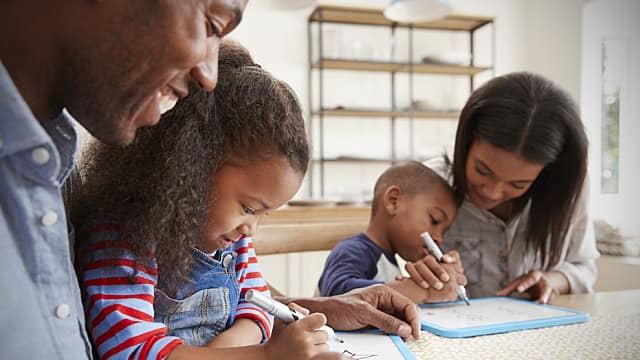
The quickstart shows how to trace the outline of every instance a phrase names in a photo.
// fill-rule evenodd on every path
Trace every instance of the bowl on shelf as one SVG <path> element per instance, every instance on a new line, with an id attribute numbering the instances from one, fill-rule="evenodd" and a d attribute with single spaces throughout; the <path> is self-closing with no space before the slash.
<path id="1" fill-rule="evenodd" d="M 361 206 L 365 206 L 365 200 L 361 198 L 343 198 L 336 201 L 336 205 L 339 206 L 350 206 L 354 207 Z"/>
<path id="2" fill-rule="evenodd" d="M 318 207 L 332 207 L 337 205 L 337 199 L 331 198 L 302 198 L 300 199 L 295 199 L 291 200 L 286 204 L 289 206 L 297 206 Z"/>
<path id="3" fill-rule="evenodd" d="M 467 52 L 457 51 L 440 51 L 442 52 L 431 53 L 423 56 L 422 63 L 429 64 L 447 65 L 458 66 L 469 66 L 471 59 L 471 54 Z"/>

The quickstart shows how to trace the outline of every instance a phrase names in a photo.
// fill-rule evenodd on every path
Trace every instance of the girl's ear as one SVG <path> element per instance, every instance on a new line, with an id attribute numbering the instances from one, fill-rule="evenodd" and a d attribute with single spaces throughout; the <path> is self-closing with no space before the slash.
<path id="1" fill-rule="evenodd" d="M 383 197 L 384 208 L 388 216 L 394 216 L 398 212 L 400 197 L 402 194 L 401 190 L 398 186 L 392 185 L 385 190 Z"/>

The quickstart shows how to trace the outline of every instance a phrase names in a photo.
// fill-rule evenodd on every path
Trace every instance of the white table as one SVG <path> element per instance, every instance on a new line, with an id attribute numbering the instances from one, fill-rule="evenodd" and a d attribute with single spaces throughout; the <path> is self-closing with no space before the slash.
<path id="1" fill-rule="evenodd" d="M 603 292 L 591 294 L 563 295 L 554 300 L 554 305 L 586 312 L 591 315 L 591 320 L 587 323 L 530 330 L 460 339 L 445 338 L 423 331 L 419 341 L 408 341 L 407 345 L 418 359 L 601 359 L 605 358 L 618 359 L 640 359 L 640 290 L 623 290 L 625 291 Z"/>

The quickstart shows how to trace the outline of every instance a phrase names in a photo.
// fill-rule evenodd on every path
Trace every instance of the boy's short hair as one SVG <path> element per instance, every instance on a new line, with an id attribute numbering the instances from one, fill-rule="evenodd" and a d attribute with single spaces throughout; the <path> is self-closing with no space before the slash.
<path id="1" fill-rule="evenodd" d="M 374 215 L 385 192 L 390 186 L 394 185 L 401 189 L 404 194 L 413 195 L 430 192 L 440 188 L 445 189 L 450 195 L 452 199 L 455 199 L 453 191 L 447 181 L 430 168 L 419 162 L 415 161 L 408 161 L 392 165 L 382 173 L 376 182 L 374 189 L 374 194 L 372 204 L 372 215 Z"/>

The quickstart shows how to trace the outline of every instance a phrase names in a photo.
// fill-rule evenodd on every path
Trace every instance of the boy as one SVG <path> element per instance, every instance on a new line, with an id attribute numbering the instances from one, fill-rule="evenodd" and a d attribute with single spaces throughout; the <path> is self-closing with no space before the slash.
<path id="1" fill-rule="evenodd" d="M 407 268 L 413 267 L 411 271 L 435 259 L 428 255 L 424 243 L 420 236 L 422 232 L 429 232 L 436 242 L 441 243 L 444 233 L 453 221 L 457 209 L 453 191 L 443 178 L 427 167 L 419 162 L 412 161 L 391 166 L 380 176 L 375 185 L 371 219 L 367 231 L 341 241 L 330 253 L 319 281 L 320 296 L 328 296 L 341 294 L 356 288 L 382 283 L 397 290 L 417 303 L 451 301 L 457 299 L 456 284 L 466 284 L 461 265 L 457 263 L 442 264 L 448 274 L 453 275 L 454 281 L 447 276 L 443 280 L 450 280 L 430 288 L 426 283 L 421 287 L 412 281 L 403 278 L 394 256 L 397 254 L 407 261 Z"/>

